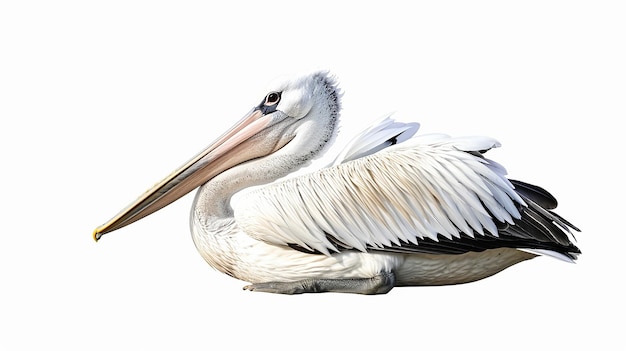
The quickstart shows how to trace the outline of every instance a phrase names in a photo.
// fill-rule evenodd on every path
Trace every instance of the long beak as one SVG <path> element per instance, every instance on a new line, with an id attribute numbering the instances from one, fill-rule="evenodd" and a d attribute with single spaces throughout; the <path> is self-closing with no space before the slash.
<path id="1" fill-rule="evenodd" d="M 106 223 L 94 230 L 93 234 L 94 240 L 98 241 L 103 235 L 123 227 L 151 214 L 175 201 L 206 182 L 228 168 L 246 160 L 243 150 L 236 147 L 270 125 L 269 120 L 260 110 L 254 109 L 247 114 L 233 127 L 208 147 L 146 192 L 135 201 Z"/>

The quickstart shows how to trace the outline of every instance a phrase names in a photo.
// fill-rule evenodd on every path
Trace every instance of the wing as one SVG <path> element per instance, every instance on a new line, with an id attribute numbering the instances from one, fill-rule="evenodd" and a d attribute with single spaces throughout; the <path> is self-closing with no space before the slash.
<path id="1" fill-rule="evenodd" d="M 557 204 L 551 195 L 540 188 L 507 179 L 505 169 L 497 163 L 483 157 L 484 152 L 500 145 L 494 139 L 482 137 L 453 138 L 443 135 L 426 135 L 412 138 L 401 144 L 390 146 L 380 151 L 305 175 L 269 185 L 248 193 L 235 210 L 235 218 L 239 226 L 253 238 L 277 245 L 286 245 L 306 251 L 328 254 L 344 250 L 443 253 L 461 253 L 499 247 L 515 247 L 541 253 L 554 252 L 561 258 L 573 260 L 578 251 L 569 238 L 569 228 L 573 226 L 541 205 Z M 513 183 L 517 184 L 522 190 L 517 192 Z"/>
<path id="2" fill-rule="evenodd" d="M 376 121 L 368 128 L 359 133 L 346 145 L 335 159 L 330 166 L 334 166 L 349 161 L 373 154 L 390 146 L 404 142 L 413 136 L 419 128 L 419 123 L 413 122 L 411 123 L 397 122 L 388 116 L 383 117 Z"/>

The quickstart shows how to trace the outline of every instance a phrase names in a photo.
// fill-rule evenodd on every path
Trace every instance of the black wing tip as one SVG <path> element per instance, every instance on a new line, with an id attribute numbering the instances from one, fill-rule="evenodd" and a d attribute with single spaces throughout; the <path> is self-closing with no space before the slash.
<path id="1" fill-rule="evenodd" d="M 556 198 L 549 192 L 543 188 L 539 186 L 513 179 L 509 179 L 515 188 L 515 191 L 519 194 L 531 199 L 546 209 L 554 209 L 558 206 L 558 202 Z"/>

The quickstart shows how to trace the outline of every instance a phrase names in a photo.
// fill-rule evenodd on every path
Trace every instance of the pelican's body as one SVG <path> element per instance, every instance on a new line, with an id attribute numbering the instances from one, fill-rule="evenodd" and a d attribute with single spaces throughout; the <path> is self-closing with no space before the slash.
<path id="1" fill-rule="evenodd" d="M 281 293 L 293 293 L 330 291 L 368 294 L 385 293 L 395 286 L 459 284 L 485 278 L 517 263 L 542 254 L 573 261 L 580 252 L 572 242 L 570 228 L 578 230 L 549 209 L 556 207 L 556 200 L 542 188 L 505 178 L 505 169 L 481 155 L 498 144 L 494 139 L 482 137 L 453 138 L 443 135 L 413 136 L 419 126 L 415 123 L 398 123 L 386 118 L 360 133 L 339 155 L 333 164 L 311 173 L 276 181 L 307 164 L 326 149 L 335 136 L 340 107 L 340 97 L 333 79 L 322 71 L 275 83 L 263 101 L 237 125 L 209 147 L 95 232 L 96 238 L 150 214 L 199 186 L 190 219 L 193 240 L 202 257 L 215 269 L 252 284 L 245 289 Z M 231 196 L 254 185 L 264 185 L 244 193 L 234 205 Z"/>

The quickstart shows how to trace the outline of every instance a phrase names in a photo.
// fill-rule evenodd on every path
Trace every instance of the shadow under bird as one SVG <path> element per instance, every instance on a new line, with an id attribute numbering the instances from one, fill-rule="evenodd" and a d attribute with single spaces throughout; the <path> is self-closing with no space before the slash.
<path id="1" fill-rule="evenodd" d="M 486 137 L 453 137 L 441 134 L 415 135 L 420 124 L 397 122 L 388 117 L 380 119 L 352 139 L 331 164 L 307 174 L 286 177 L 323 153 L 336 137 L 341 94 L 333 77 L 326 72 L 314 73 L 275 81 L 261 102 L 216 141 L 152 188 L 112 219 L 94 231 L 95 239 L 150 215 L 198 187 L 191 214 L 191 234 L 199 253 L 215 269 L 249 283 L 244 289 L 275 293 L 340 292 L 366 294 L 383 294 L 398 286 L 443 285 L 471 282 L 493 275 L 517 263 L 542 255 L 573 262 L 580 252 L 573 242 L 572 230 L 579 231 L 576 227 L 552 211 L 557 205 L 556 199 L 541 187 L 506 178 L 506 170 L 497 163 L 484 157 L 484 153 L 500 144 L 496 140 Z M 252 186 L 259 186 L 238 195 L 238 201 L 231 202 L 232 195 Z"/>

